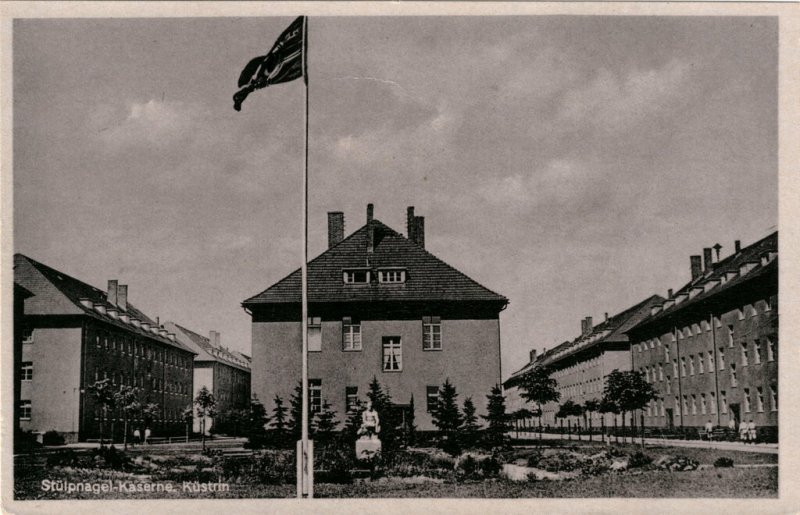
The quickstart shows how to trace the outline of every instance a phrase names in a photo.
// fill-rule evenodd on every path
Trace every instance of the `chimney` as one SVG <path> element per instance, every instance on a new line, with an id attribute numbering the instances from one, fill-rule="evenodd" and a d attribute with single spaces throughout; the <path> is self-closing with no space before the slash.
<path id="1" fill-rule="evenodd" d="M 704 266 L 704 272 L 708 272 L 708 271 L 712 270 L 712 248 L 703 248 Z"/>
<path id="2" fill-rule="evenodd" d="M 415 218 L 414 213 L 414 207 L 410 205 L 407 209 L 407 237 L 410 241 L 414 241 Z"/>
<path id="3" fill-rule="evenodd" d="M 217 338 L 217 333 L 214 329 L 209 332 L 209 343 L 212 347 L 217 345 L 216 344 Z"/>
<path id="4" fill-rule="evenodd" d="M 344 238 L 344 216 L 343 212 L 328 212 L 328 247 L 329 249 L 341 242 Z"/>
<path id="5" fill-rule="evenodd" d="M 739 240 L 735 240 L 735 253 L 737 253 L 738 254 L 741 250 L 741 241 Z"/>
<path id="6" fill-rule="evenodd" d="M 691 280 L 693 281 L 702 275 L 702 269 L 701 256 L 697 255 L 692 255 L 694 256 L 690 256 L 691 270 Z"/>
<path id="7" fill-rule="evenodd" d="M 118 280 L 108 280 L 107 300 L 112 306 L 116 306 L 118 302 Z"/>
<path id="8" fill-rule="evenodd" d="M 367 205 L 367 230 L 368 234 L 367 253 L 374 253 L 374 236 L 373 219 L 374 207 L 371 203 Z"/>
<path id="9" fill-rule="evenodd" d="M 605 322 L 608 322 L 609 318 L 609 316 L 608 312 L 605 312 Z"/>
<path id="10" fill-rule="evenodd" d="M 668 289 L 668 296 L 667 298 L 669 299 L 673 297 L 673 289 Z"/>
<path id="11" fill-rule="evenodd" d="M 221 335 L 219 331 L 215 331 L 215 345 L 218 349 L 219 348 L 221 347 Z"/>
<path id="12" fill-rule="evenodd" d="M 424 217 L 420 216 L 415 216 L 414 221 L 414 240 L 416 244 L 425 249 L 425 240 Z"/>
<path id="13" fill-rule="evenodd" d="M 128 285 L 119 285 L 117 292 L 117 305 L 121 311 L 127 311 L 127 303 L 128 289 Z"/>
<path id="14" fill-rule="evenodd" d="M 581 334 L 582 336 L 586 334 L 586 319 L 581 319 Z"/>
<path id="15" fill-rule="evenodd" d="M 588 335 L 592 333 L 593 327 L 592 317 L 586 317 L 586 330 L 585 335 Z"/>

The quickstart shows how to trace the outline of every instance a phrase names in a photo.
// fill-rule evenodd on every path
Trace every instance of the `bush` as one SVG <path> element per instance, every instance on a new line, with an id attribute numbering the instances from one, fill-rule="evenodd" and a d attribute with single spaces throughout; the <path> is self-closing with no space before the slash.
<path id="1" fill-rule="evenodd" d="M 71 449 L 60 451 L 47 455 L 47 468 L 58 466 L 67 467 L 67 466 L 72 467 L 78 466 L 80 463 L 78 455 Z"/>
<path id="2" fill-rule="evenodd" d="M 315 461 L 315 468 L 319 471 L 315 479 L 320 482 L 335 483 L 342 483 L 346 484 L 352 482 L 352 471 L 355 467 L 355 458 L 347 448 L 334 445 L 328 445 L 322 449 Z"/>
<path id="3" fill-rule="evenodd" d="M 480 463 L 480 467 L 481 471 L 485 477 L 495 477 L 499 474 L 502 469 L 502 464 L 494 456 L 483 459 Z"/>
<path id="4" fill-rule="evenodd" d="M 44 433 L 42 441 L 43 445 L 56 446 L 65 445 L 65 439 L 61 434 L 54 430 L 51 430 Z"/>
<path id="5" fill-rule="evenodd" d="M 267 452 L 257 458 L 254 465 L 256 476 L 261 483 L 268 484 L 291 484 L 295 482 L 296 468 L 294 453 L 277 451 L 279 452 Z"/>
<path id="6" fill-rule="evenodd" d="M 468 455 L 458 463 L 458 468 L 459 470 L 465 478 L 472 478 L 476 476 L 478 471 L 478 462 L 470 455 Z"/>
<path id="7" fill-rule="evenodd" d="M 29 452 L 42 446 L 37 440 L 36 435 L 31 431 L 23 431 L 17 428 L 15 432 L 14 443 L 14 452 L 16 453 Z"/>
<path id="8" fill-rule="evenodd" d="M 653 458 L 645 454 L 640 451 L 637 451 L 629 457 L 628 464 L 629 468 L 643 467 L 649 465 L 653 462 Z"/>
<path id="9" fill-rule="evenodd" d="M 130 467 L 131 460 L 124 452 L 119 450 L 113 445 L 106 447 L 102 447 L 93 451 L 95 465 L 99 468 L 109 468 L 115 470 L 123 470 Z"/>
<path id="10" fill-rule="evenodd" d="M 713 465 L 717 468 L 729 468 L 734 466 L 734 462 L 731 458 L 727 457 L 718 457 L 720 458 L 716 459 Z"/>
<path id="11" fill-rule="evenodd" d="M 528 457 L 527 462 L 527 467 L 534 468 L 538 468 L 543 456 L 541 453 L 536 453 L 538 454 L 533 454 Z"/>

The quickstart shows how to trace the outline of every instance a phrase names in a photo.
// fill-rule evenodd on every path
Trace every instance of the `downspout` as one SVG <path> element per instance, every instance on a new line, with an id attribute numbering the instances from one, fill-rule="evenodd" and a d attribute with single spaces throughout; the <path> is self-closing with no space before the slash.
<path id="1" fill-rule="evenodd" d="M 684 426 L 684 401 L 682 393 L 682 380 L 681 380 L 683 368 L 681 366 L 680 343 L 677 337 L 677 330 L 673 325 L 672 335 L 675 340 L 676 346 L 676 357 L 677 369 L 675 373 L 678 380 L 679 397 L 680 415 L 680 425 L 682 429 Z"/>
<path id="2" fill-rule="evenodd" d="M 715 399 L 717 415 L 717 425 L 721 427 L 721 409 L 720 402 L 719 379 L 719 371 L 717 350 L 716 343 L 715 327 L 713 313 L 709 313 L 709 321 L 711 329 L 713 354 L 714 353 L 715 358 L 714 359 L 715 393 Z"/>

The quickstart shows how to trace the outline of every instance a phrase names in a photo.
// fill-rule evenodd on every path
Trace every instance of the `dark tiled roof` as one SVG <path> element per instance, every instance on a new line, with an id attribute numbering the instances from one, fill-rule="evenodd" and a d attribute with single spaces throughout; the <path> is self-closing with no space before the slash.
<path id="1" fill-rule="evenodd" d="M 132 332 L 144 335 L 163 342 L 171 346 L 186 350 L 190 350 L 179 343 L 126 323 L 107 315 L 103 315 L 90 308 L 85 307 L 80 303 L 80 299 L 86 299 L 95 304 L 103 305 L 108 309 L 115 309 L 152 326 L 157 326 L 156 322 L 142 312 L 128 301 L 126 311 L 121 311 L 119 307 L 111 304 L 107 299 L 107 292 L 101 290 L 24 255 L 15 254 L 15 269 L 22 261 L 26 261 L 35 269 L 65 297 L 72 303 L 88 315 L 108 323 L 122 327 Z"/>
<path id="2" fill-rule="evenodd" d="M 309 290 L 309 302 L 386 301 L 426 301 L 430 300 L 473 301 L 493 301 L 508 303 L 507 299 L 483 286 L 434 256 L 416 244 L 377 220 L 373 220 L 375 231 L 374 253 L 367 254 L 368 231 L 366 224 L 348 237 L 310 262 L 308 266 Z M 301 303 L 301 275 L 299 269 L 262 292 L 244 301 L 243 306 L 270 303 Z M 381 268 L 398 267 L 407 269 L 405 284 L 379 284 L 374 276 L 370 285 L 343 284 L 342 273 L 344 269 L 368 267 L 374 271 Z"/>
<path id="3" fill-rule="evenodd" d="M 713 264 L 712 269 L 696 279 L 691 281 L 675 292 L 673 298 L 683 294 L 688 294 L 693 287 L 708 285 L 709 281 L 720 280 L 720 284 L 698 294 L 640 321 L 635 327 L 643 327 L 652 323 L 667 319 L 691 306 L 695 305 L 752 280 L 756 279 L 777 269 L 778 265 L 778 233 L 777 231 L 718 262 Z M 754 266 L 743 275 L 739 274 L 740 266 L 751 262 Z M 736 272 L 736 276 L 722 283 L 720 278 L 730 272 Z M 762 256 L 772 253 L 774 258 L 763 263 Z"/>
<path id="4" fill-rule="evenodd" d="M 165 326 L 171 329 L 174 329 L 176 334 L 185 346 L 193 349 L 197 354 L 194 361 L 214 361 L 222 363 L 238 368 L 249 371 L 250 365 L 249 360 L 245 360 L 240 353 L 231 350 L 221 346 L 212 345 L 209 339 L 173 322 L 166 322 Z"/>
<path id="5" fill-rule="evenodd" d="M 570 341 L 565 342 L 537 356 L 534 361 L 530 362 L 510 376 L 509 380 L 535 367 L 552 365 L 561 359 L 572 354 L 604 343 L 621 342 L 628 342 L 628 336 L 624 333 L 649 314 L 652 306 L 662 303 L 664 299 L 658 295 L 654 295 L 594 326 L 588 335 L 582 335 Z"/>

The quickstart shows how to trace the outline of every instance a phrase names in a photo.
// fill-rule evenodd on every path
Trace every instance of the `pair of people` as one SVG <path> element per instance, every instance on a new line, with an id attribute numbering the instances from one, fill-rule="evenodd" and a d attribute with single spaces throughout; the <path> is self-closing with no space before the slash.
<path id="1" fill-rule="evenodd" d="M 742 421 L 739 428 L 740 440 L 746 443 L 748 442 L 755 443 L 757 436 L 757 432 L 755 424 L 751 418 L 748 422 Z"/>
<path id="2" fill-rule="evenodd" d="M 134 430 L 133 435 L 133 439 L 134 445 L 142 443 L 148 444 L 151 436 L 151 431 L 149 427 L 144 430 L 144 438 L 143 443 L 141 438 L 141 434 L 138 428 Z"/>

